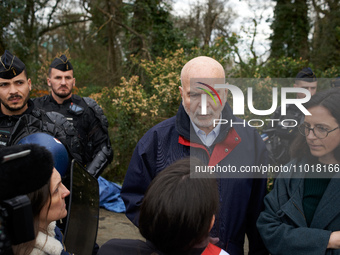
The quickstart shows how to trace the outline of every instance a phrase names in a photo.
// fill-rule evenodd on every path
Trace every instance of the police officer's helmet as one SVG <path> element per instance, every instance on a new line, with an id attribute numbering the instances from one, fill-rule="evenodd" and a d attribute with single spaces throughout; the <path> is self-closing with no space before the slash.
<path id="1" fill-rule="evenodd" d="M 68 153 L 65 147 L 59 140 L 48 134 L 44 133 L 33 133 L 21 139 L 17 144 L 37 144 L 44 147 L 52 153 L 54 164 L 54 166 L 58 171 L 62 177 L 65 176 L 69 166 L 69 158 Z"/>

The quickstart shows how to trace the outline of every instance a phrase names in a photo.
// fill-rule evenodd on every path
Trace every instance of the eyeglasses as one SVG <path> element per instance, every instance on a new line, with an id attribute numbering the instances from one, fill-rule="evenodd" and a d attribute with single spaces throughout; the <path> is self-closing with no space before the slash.
<path id="1" fill-rule="evenodd" d="M 318 139 L 323 139 L 327 137 L 329 133 L 335 131 L 335 130 L 340 128 L 339 126 L 329 131 L 325 128 L 321 126 L 316 126 L 313 128 L 312 128 L 308 125 L 304 123 L 298 127 L 299 131 L 303 136 L 307 136 L 309 135 L 311 130 L 313 131 L 315 137 L 320 138 Z"/>

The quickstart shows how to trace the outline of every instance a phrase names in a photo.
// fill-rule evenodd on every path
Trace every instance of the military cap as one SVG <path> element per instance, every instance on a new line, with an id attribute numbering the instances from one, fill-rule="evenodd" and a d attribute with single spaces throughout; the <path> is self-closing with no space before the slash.
<path id="1" fill-rule="evenodd" d="M 316 75 L 314 73 L 311 68 L 307 67 L 308 68 L 303 68 L 297 75 L 295 79 L 295 81 L 300 81 L 313 82 L 317 81 Z"/>
<path id="2" fill-rule="evenodd" d="M 65 55 L 61 55 L 60 57 L 55 58 L 52 62 L 50 66 L 50 68 L 54 68 L 59 70 L 62 71 L 66 71 L 73 70 L 73 67 Z"/>
<path id="3" fill-rule="evenodd" d="M 4 54 L 1 56 L 0 61 L 0 78 L 7 79 L 11 79 L 22 73 L 25 69 L 25 65 L 22 61 L 7 50 L 5 50 Z"/>
<path id="4" fill-rule="evenodd" d="M 331 87 L 335 87 L 340 88 L 340 76 L 331 80 Z"/>
<path id="5" fill-rule="evenodd" d="M 23 145 L 16 145 L 5 147 L 0 150 L 0 201 L 12 198 L 20 195 L 24 195 L 35 191 L 44 186 L 51 177 L 53 168 L 53 159 L 51 153 L 44 147 L 34 144 L 27 144 Z"/>

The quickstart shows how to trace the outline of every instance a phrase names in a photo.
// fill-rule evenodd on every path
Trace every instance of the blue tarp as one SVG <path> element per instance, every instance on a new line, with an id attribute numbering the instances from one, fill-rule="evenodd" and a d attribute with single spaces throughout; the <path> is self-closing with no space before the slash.
<path id="1" fill-rule="evenodd" d="M 99 175 L 98 181 L 99 185 L 99 189 L 100 207 L 103 207 L 108 210 L 111 211 L 119 213 L 123 213 L 126 211 L 124 203 L 120 195 L 121 187 L 121 186 L 115 183 L 109 181 L 100 176 Z"/>

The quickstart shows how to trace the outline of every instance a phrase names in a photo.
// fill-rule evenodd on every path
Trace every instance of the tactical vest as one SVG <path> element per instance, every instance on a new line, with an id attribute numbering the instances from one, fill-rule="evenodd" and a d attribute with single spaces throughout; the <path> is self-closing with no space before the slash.
<path id="1" fill-rule="evenodd" d="M 4 116 L 0 117 L 0 148 L 9 145 L 9 141 L 14 128 L 17 122 L 22 116 L 23 115 L 17 116 L 19 115 L 10 116 L 2 115 Z M 40 119 L 41 115 L 38 109 L 34 109 L 28 114 Z"/>
<path id="2" fill-rule="evenodd" d="M 3 117 L 3 120 L 0 121 L 0 148 L 3 147 L 7 146 L 11 135 L 12 130 L 17 120 L 11 120 L 6 118 L 6 121 Z"/>

